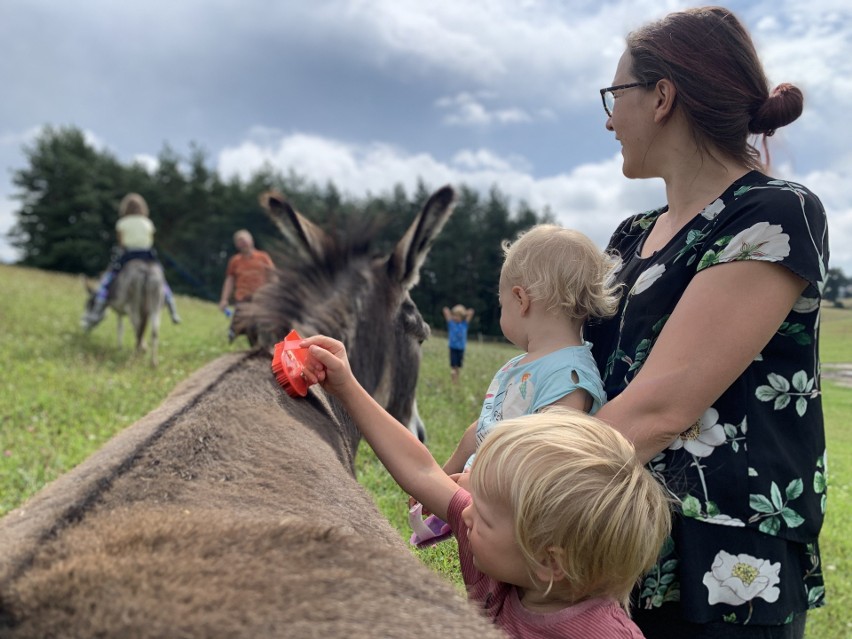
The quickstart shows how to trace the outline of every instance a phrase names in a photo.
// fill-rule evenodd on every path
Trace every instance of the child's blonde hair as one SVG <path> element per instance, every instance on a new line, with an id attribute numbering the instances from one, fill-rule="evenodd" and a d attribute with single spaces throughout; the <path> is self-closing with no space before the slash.
<path id="1" fill-rule="evenodd" d="M 535 568 L 543 566 L 556 566 L 564 573 L 564 582 L 573 601 L 596 597 L 615 598 L 627 611 L 631 590 L 639 578 L 653 566 L 670 528 L 670 501 L 664 489 L 637 460 L 632 444 L 607 424 L 582 412 L 552 406 L 542 412 L 502 421 L 482 443 L 473 465 L 470 483 L 473 494 L 493 502 L 508 505 L 513 513 L 515 537 L 529 564 L 530 575 L 536 583 Z M 542 584 L 549 590 L 552 584 Z"/>
<path id="2" fill-rule="evenodd" d="M 136 193 L 128 193 L 120 202 L 118 214 L 120 218 L 129 215 L 140 215 L 145 217 L 149 217 L 149 210 L 146 202 L 142 196 Z"/>
<path id="3" fill-rule="evenodd" d="M 590 238 L 580 232 L 552 224 L 539 224 L 520 234 L 514 242 L 503 241 L 502 246 L 505 258 L 500 277 L 501 285 L 522 286 L 533 300 L 542 302 L 547 310 L 561 312 L 571 319 L 604 318 L 614 315 L 617 309 L 620 289 L 614 283 L 613 271 L 618 263 L 601 250 L 597 248 Z"/>
<path id="4" fill-rule="evenodd" d="M 463 319 L 467 312 L 467 308 L 461 304 L 457 304 L 451 308 L 451 314 L 456 317 Z"/>

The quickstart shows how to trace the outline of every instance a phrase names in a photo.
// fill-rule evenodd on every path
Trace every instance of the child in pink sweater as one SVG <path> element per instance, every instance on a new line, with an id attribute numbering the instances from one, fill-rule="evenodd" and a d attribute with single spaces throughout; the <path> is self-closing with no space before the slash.
<path id="1" fill-rule="evenodd" d="M 458 540 L 461 570 L 469 595 L 512 638 L 640 639 L 644 637 L 627 612 L 630 591 L 640 576 L 653 565 L 670 527 L 669 503 L 664 490 L 636 459 L 632 445 L 610 426 L 580 411 L 557 407 L 501 422 L 481 445 L 469 476 L 470 492 L 447 476 L 425 446 L 368 395 L 352 374 L 343 343 L 320 334 L 300 342 L 310 350 L 305 375 L 309 383 L 317 382 L 340 400 L 373 450 L 400 486 L 432 512 L 449 523 Z"/>

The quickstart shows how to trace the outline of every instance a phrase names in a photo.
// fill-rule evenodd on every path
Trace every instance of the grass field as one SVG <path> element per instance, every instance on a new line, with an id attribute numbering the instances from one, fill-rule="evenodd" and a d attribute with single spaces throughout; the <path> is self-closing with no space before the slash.
<path id="1" fill-rule="evenodd" d="M 173 327 L 164 313 L 161 335 L 160 366 L 155 370 L 132 354 L 128 330 L 123 351 L 116 347 L 115 320 L 111 317 L 86 337 L 78 327 L 84 297 L 82 286 L 76 277 L 0 265 L 0 516 L 16 507 L 47 483 L 83 460 L 114 434 L 157 406 L 178 382 L 221 353 L 246 347 L 243 340 L 229 347 L 225 338 L 227 321 L 212 303 L 178 297 L 183 323 Z M 852 637 L 852 534 L 852 503 L 849 498 L 852 484 L 852 434 L 846 424 L 852 412 L 852 389 L 826 382 L 824 395 L 829 448 L 829 501 L 826 525 L 821 539 L 829 605 L 809 615 L 807 639 L 842 639 Z M 426 341 L 417 402 L 427 426 L 429 447 L 441 463 L 451 452 L 462 432 L 478 415 L 482 395 L 495 369 L 516 352 L 510 345 L 470 342 L 459 386 L 450 385 L 445 340 L 438 337 Z M 377 504 L 403 536 L 408 537 L 406 498 L 363 443 L 357 461 L 358 478 L 374 496 Z M 822 355 L 825 362 L 852 362 L 852 310 L 826 309 L 823 319 Z M 454 542 L 417 552 L 426 563 L 458 583 Z"/>

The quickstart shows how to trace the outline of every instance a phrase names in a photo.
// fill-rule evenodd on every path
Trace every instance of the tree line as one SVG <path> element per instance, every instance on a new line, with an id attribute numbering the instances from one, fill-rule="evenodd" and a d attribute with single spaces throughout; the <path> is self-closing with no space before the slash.
<path id="1" fill-rule="evenodd" d="M 174 291 L 213 301 L 217 300 L 228 258 L 234 251 L 232 237 L 235 229 L 246 228 L 254 235 L 258 248 L 273 248 L 280 235 L 258 206 L 258 194 L 273 187 L 283 192 L 294 206 L 319 225 L 341 227 L 347 218 L 358 217 L 361 223 L 373 223 L 379 231 L 378 248 L 386 250 L 400 237 L 436 186 L 419 181 L 414 193 L 408 194 L 401 184 L 390 187 L 387 193 L 359 198 L 343 195 L 333 182 L 320 186 L 291 169 L 286 175 L 268 166 L 257 171 L 246 180 L 235 177 L 225 180 L 209 167 L 206 153 L 194 144 L 185 158 L 166 145 L 159 155 L 153 172 L 139 162 L 122 163 L 107 151 L 96 149 L 77 127 L 47 128 L 23 150 L 27 165 L 12 174 L 19 206 L 9 240 L 22 254 L 19 265 L 97 277 L 108 265 L 110 248 L 114 245 L 118 203 L 127 192 L 139 192 L 149 204 L 151 218 L 157 229 L 155 247 Z M 501 243 L 534 224 L 553 220 L 549 212 L 538 213 L 522 201 L 512 212 L 509 199 L 495 185 L 486 197 L 463 185 L 454 185 L 457 191 L 456 210 L 432 248 L 412 295 L 427 322 L 438 329 L 444 326 L 441 308 L 460 303 L 477 310 L 470 330 L 499 337 L 498 277 L 503 258 Z"/>

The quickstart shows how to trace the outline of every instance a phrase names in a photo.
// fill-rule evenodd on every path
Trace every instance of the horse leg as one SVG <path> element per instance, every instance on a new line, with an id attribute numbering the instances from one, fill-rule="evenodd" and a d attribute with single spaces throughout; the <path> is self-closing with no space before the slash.
<path id="1" fill-rule="evenodd" d="M 119 314 L 117 316 L 117 346 L 120 351 L 122 347 L 124 326 L 123 321 L 123 315 Z"/>
<path id="2" fill-rule="evenodd" d="M 158 359 L 157 354 L 160 323 L 160 311 L 159 309 L 149 317 L 150 327 L 151 364 L 155 367 L 158 365 Z"/>
<path id="3" fill-rule="evenodd" d="M 147 316 L 143 313 L 138 311 L 134 314 L 135 320 L 134 324 L 136 340 L 136 352 L 138 353 L 146 351 L 146 346 L 144 342 L 144 336 L 147 324 Z"/>

